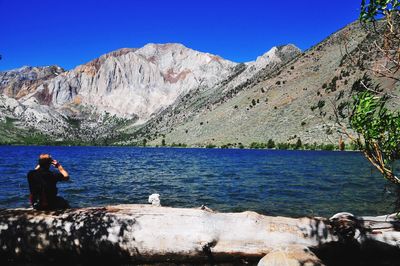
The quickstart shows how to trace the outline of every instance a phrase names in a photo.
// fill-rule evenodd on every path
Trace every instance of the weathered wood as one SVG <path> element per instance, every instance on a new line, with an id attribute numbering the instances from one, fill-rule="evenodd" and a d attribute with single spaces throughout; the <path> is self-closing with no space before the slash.
<path id="1" fill-rule="evenodd" d="M 330 220 L 323 218 L 300 218 L 272 217 L 260 215 L 254 212 L 232 213 L 215 213 L 209 210 L 160 207 L 148 205 L 118 205 L 105 207 L 73 209 L 62 211 L 45 212 L 25 209 L 16 209 L 0 210 L 0 257 L 1 261 L 25 262 L 48 261 L 89 263 L 95 261 L 106 262 L 106 261 L 130 263 L 197 263 L 201 264 L 228 263 L 256 263 L 264 256 L 272 251 L 304 248 L 308 247 L 318 255 L 329 259 L 329 245 L 336 244 L 333 248 L 350 243 L 363 247 L 364 243 L 380 243 L 392 248 L 389 252 L 398 252 L 400 240 L 399 223 L 392 217 L 371 217 L 359 218 L 344 214 L 340 214 Z M 317 260 L 307 262 L 318 264 Z"/>

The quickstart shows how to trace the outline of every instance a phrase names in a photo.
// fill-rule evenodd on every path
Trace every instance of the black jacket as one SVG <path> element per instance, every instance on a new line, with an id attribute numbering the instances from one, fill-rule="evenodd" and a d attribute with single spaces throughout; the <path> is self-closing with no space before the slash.
<path id="1" fill-rule="evenodd" d="M 39 168 L 38 170 L 29 171 L 27 177 L 29 185 L 30 193 L 30 199 L 32 206 L 36 209 L 45 209 L 51 206 L 55 202 L 58 190 L 56 184 L 58 182 L 63 180 L 63 175 L 60 173 L 55 173 L 49 170 L 44 170 Z"/>

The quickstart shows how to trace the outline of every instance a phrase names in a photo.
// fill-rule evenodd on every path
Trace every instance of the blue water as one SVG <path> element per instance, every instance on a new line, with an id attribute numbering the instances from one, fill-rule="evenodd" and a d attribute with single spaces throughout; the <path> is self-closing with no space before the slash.
<path id="1" fill-rule="evenodd" d="M 328 216 L 341 211 L 348 211 L 358 215 L 374 215 L 392 212 L 394 196 L 387 187 L 388 183 L 376 172 L 370 166 L 360 153 L 350 152 L 218 149 L 135 148 L 125 147 L 46 147 L 0 146 L 0 208 L 23 207 L 29 206 L 26 173 L 35 167 L 39 153 L 50 153 L 55 159 L 59 160 L 71 176 L 71 182 L 59 183 L 59 194 L 67 199 L 73 207 L 95 206 L 124 203 L 147 203 L 148 196 L 153 193 L 160 193 L 162 205 L 177 207 L 198 207 L 203 204 L 217 211 L 238 211 L 251 210 L 270 215 L 285 215 L 296 216 L 313 215 Z"/>

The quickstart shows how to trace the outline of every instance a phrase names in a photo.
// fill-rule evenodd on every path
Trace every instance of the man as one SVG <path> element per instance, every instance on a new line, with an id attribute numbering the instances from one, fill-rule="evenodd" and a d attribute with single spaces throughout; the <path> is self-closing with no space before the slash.
<path id="1" fill-rule="evenodd" d="M 69 175 L 67 171 L 55 160 L 53 160 L 49 154 L 41 154 L 39 157 L 39 163 L 34 170 L 30 171 L 27 176 L 30 192 L 30 201 L 34 209 L 40 210 L 44 210 L 65 209 L 70 207 L 67 201 L 61 197 L 57 196 L 58 190 L 56 186 L 57 182 L 62 181 L 69 181 Z M 58 169 L 59 173 L 55 173 L 49 170 L 51 165 Z"/>

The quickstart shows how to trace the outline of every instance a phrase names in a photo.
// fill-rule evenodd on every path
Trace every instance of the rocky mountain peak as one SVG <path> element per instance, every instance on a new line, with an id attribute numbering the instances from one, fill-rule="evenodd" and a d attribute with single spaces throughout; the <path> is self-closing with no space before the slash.
<path id="1" fill-rule="evenodd" d="M 302 53 L 301 49 L 292 44 L 287 44 L 289 45 L 278 46 L 277 48 L 277 52 L 276 52 L 278 56 L 279 57 L 284 61 L 289 59 L 290 60 L 294 58 Z"/>
<path id="2" fill-rule="evenodd" d="M 223 67 L 230 67 L 236 63 L 223 59 L 219 56 L 207 53 L 200 52 L 189 48 L 183 45 L 178 43 L 174 43 L 158 44 L 150 43 L 141 48 L 136 51 L 136 54 L 141 55 L 148 60 L 153 63 L 160 65 L 161 67 L 166 66 L 176 65 L 178 67 L 182 66 L 183 67 L 190 68 L 189 65 L 185 65 L 185 63 L 204 64 L 218 64 Z"/>
<path id="3" fill-rule="evenodd" d="M 132 48 L 122 48 L 105 54 L 87 63 L 77 67 L 74 69 L 78 72 L 85 73 L 93 75 L 98 71 L 103 63 L 109 58 L 114 58 L 119 57 L 131 52 L 134 52 L 138 49 Z"/>
<path id="4" fill-rule="evenodd" d="M 254 63 L 258 65 L 261 64 L 268 64 L 271 62 L 280 62 L 285 61 L 290 58 L 290 60 L 302 52 L 299 48 L 292 44 L 288 44 L 288 45 L 277 46 L 273 47 L 268 51 L 262 55 L 258 57 L 257 58 L 255 62 L 249 62 L 249 65 L 250 64 Z"/>
<path id="5" fill-rule="evenodd" d="M 12 80 L 15 81 L 16 79 L 21 80 L 33 80 L 46 77 L 52 74 L 57 75 L 65 71 L 64 69 L 56 65 L 51 65 L 53 66 L 25 66 L 18 68 L 6 71 L 0 71 L 0 84 L 2 85 Z"/>
<path id="6" fill-rule="evenodd" d="M 210 87 L 229 76 L 237 64 L 215 55 L 199 52 L 188 48 L 183 45 L 174 43 L 166 44 L 150 44 L 138 49 L 124 48 L 104 55 L 48 81 L 37 89 L 36 93 L 31 95 L 37 98 L 41 103 L 59 108 L 69 107 L 73 105 L 89 106 L 99 112 L 107 112 L 122 117 L 139 117 L 140 121 L 145 121 L 154 113 L 171 104 L 181 95 L 201 86 Z"/>
<path id="7" fill-rule="evenodd" d="M 38 87 L 45 81 L 59 75 L 65 71 L 64 69 L 56 65 L 51 66 L 35 67 L 27 66 L 23 66 L 23 67 L 7 71 L 0 72 L 0 94 L 4 94 L 11 97 L 19 98 L 27 94 Z"/>
<path id="8" fill-rule="evenodd" d="M 275 46 L 262 55 L 258 57 L 255 61 L 245 62 L 246 68 L 230 85 L 232 86 L 236 86 L 242 82 L 246 81 L 249 77 L 253 77 L 257 73 L 261 71 L 262 69 L 267 68 L 266 72 L 273 70 L 276 66 L 285 64 L 297 56 L 301 54 L 301 50 L 292 44 L 281 46 Z"/>

